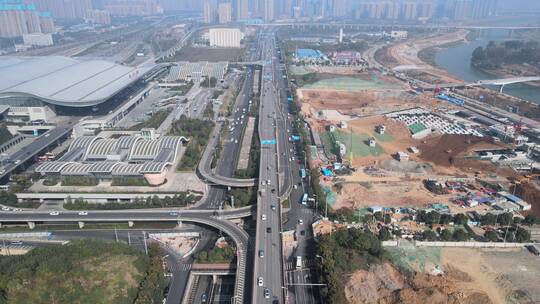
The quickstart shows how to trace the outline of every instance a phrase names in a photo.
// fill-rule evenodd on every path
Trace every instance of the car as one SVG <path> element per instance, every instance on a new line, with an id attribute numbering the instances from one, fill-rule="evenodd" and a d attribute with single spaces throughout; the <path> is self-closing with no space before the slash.
<path id="1" fill-rule="evenodd" d="M 301 236 L 305 236 L 305 230 L 301 230 L 300 233 Z"/>
<path id="2" fill-rule="evenodd" d="M 235 140 L 235 144 L 238 144 L 238 140 Z"/>
<path id="3" fill-rule="evenodd" d="M 267 185 L 270 185 L 271 182 L 269 178 L 267 181 Z"/>
<path id="4" fill-rule="evenodd" d="M 258 286 L 263 286 L 263 279 L 264 278 L 260 277 L 258 279 Z"/>
<path id="5" fill-rule="evenodd" d="M 297 185 L 293 185 L 293 188 L 296 189 L 299 187 Z"/>
<path id="6" fill-rule="evenodd" d="M 259 250 L 259 256 L 260 258 L 264 258 L 264 250 Z"/>
<path id="7" fill-rule="evenodd" d="M 80 211 L 82 212 L 78 212 L 78 215 L 82 215 L 83 216 L 88 215 L 88 212 L 84 211 Z"/>
<path id="8" fill-rule="evenodd" d="M 176 212 L 170 212 L 169 215 L 174 216 L 178 216 L 178 213 Z"/>
<path id="9" fill-rule="evenodd" d="M 267 233 L 271 233 L 271 227 L 267 227 L 266 230 Z"/>
<path id="10" fill-rule="evenodd" d="M 267 288 L 265 288 L 264 291 L 264 297 L 266 298 L 270 298 L 270 290 Z"/>
<path id="11" fill-rule="evenodd" d="M 294 161 L 295 159 L 294 155 L 292 158 L 291 156 L 291 160 Z"/>
<path id="12" fill-rule="evenodd" d="M 270 191 L 273 193 L 277 192 L 276 191 L 276 189 L 274 188 Z"/>
<path id="13" fill-rule="evenodd" d="M 201 303 L 206 303 L 208 298 L 207 294 L 205 293 L 204 292 L 201 296 Z"/>
<path id="14" fill-rule="evenodd" d="M 301 219 L 299 219 L 298 222 L 299 225 L 302 225 L 303 224 L 303 220 Z"/>
<path id="15" fill-rule="evenodd" d="M 8 211 L 11 209 L 7 207 L 2 207 L 2 211 Z"/>
<path id="16" fill-rule="evenodd" d="M 267 219 L 266 214 L 262 214 L 262 216 L 261 217 L 263 221 Z"/>
<path id="17" fill-rule="evenodd" d="M 17 240 L 15 241 L 11 241 L 10 244 L 13 245 L 21 245 L 24 243 L 21 241 Z"/>
<path id="18" fill-rule="evenodd" d="M 55 211 L 48 213 L 53 216 L 55 216 L 59 215 L 59 212 L 58 211 Z"/>
<path id="19" fill-rule="evenodd" d="M 276 210 L 276 207 L 273 203 L 271 206 L 271 210 L 274 211 Z"/>

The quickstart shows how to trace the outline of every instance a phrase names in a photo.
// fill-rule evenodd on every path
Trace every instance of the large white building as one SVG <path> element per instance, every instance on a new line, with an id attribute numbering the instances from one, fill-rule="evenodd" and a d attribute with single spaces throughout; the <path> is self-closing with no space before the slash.
<path id="1" fill-rule="evenodd" d="M 217 28 L 209 30 L 209 36 L 210 46 L 219 47 L 228 47 L 239 48 L 241 45 L 241 41 L 244 37 L 244 35 L 239 29 L 235 28 Z"/>
<path id="2" fill-rule="evenodd" d="M 53 39 L 51 34 L 33 33 L 31 34 L 25 34 L 23 35 L 23 39 L 24 45 L 39 46 L 51 46 L 54 44 Z"/>

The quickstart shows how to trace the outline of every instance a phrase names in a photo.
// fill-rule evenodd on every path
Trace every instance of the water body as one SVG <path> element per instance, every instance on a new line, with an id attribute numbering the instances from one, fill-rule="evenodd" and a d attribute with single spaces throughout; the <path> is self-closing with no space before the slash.
<path id="1" fill-rule="evenodd" d="M 477 39 L 471 42 L 444 49 L 440 51 L 436 54 L 435 61 L 439 66 L 445 69 L 450 73 L 458 77 L 467 81 L 472 82 L 479 80 L 492 79 L 501 78 L 483 72 L 475 68 L 470 65 L 472 54 L 475 48 L 480 46 L 485 47 L 491 41 L 499 42 L 511 39 L 509 30 L 499 30 L 484 30 L 478 35 Z M 540 103 L 540 87 L 535 87 L 524 84 L 511 84 L 504 87 L 504 93 L 538 103 Z"/>

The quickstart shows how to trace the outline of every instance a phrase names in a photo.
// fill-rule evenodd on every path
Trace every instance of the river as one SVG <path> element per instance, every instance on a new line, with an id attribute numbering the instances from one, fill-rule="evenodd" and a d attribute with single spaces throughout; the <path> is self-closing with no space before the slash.
<path id="1" fill-rule="evenodd" d="M 450 73 L 460 78 L 471 82 L 479 80 L 501 78 L 480 71 L 471 66 L 470 62 L 474 49 L 480 46 L 485 47 L 491 41 L 499 42 L 510 39 L 509 30 L 484 30 L 474 41 L 441 50 L 436 54 L 435 61 L 437 65 L 445 69 Z M 540 103 L 540 87 L 535 87 L 524 84 L 512 84 L 504 86 L 504 93 L 538 103 Z"/>

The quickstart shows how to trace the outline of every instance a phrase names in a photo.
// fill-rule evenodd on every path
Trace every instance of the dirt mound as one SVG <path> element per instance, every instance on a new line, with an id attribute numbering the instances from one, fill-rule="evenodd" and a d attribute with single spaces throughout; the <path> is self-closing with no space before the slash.
<path id="1" fill-rule="evenodd" d="M 388 263 L 380 265 L 372 266 L 369 271 L 363 270 L 354 273 L 345 287 L 345 294 L 348 301 L 353 304 L 368 303 L 401 304 L 418 304 L 422 303 L 447 304 L 488 304 L 492 303 L 488 295 L 483 292 L 475 290 L 466 291 L 459 285 L 472 281 L 471 277 L 457 269 L 453 268 L 449 268 L 449 273 L 439 276 L 431 275 L 423 273 L 404 274 Z"/>
<path id="2" fill-rule="evenodd" d="M 354 304 L 371 303 L 382 298 L 391 297 L 393 292 L 401 289 L 405 287 L 405 278 L 398 270 L 388 263 L 383 263 L 385 264 L 372 266 L 369 271 L 363 270 L 355 272 L 350 278 L 345 288 L 345 294 L 348 302 Z"/>
<path id="3" fill-rule="evenodd" d="M 516 186 L 512 186 L 511 191 L 521 198 L 527 202 L 531 204 L 532 208 L 531 207 L 532 211 L 536 216 L 540 216 L 540 190 L 536 188 L 533 184 L 529 183 L 521 183 Z"/>
<path id="4" fill-rule="evenodd" d="M 461 158 L 468 155 L 475 150 L 482 149 L 491 149 L 500 148 L 504 146 L 492 142 L 490 138 L 478 137 L 467 135 L 449 135 L 445 134 L 440 136 L 432 137 L 425 139 L 419 147 L 421 152 L 420 157 L 427 161 L 432 162 L 437 165 L 450 167 L 456 159 Z"/>

